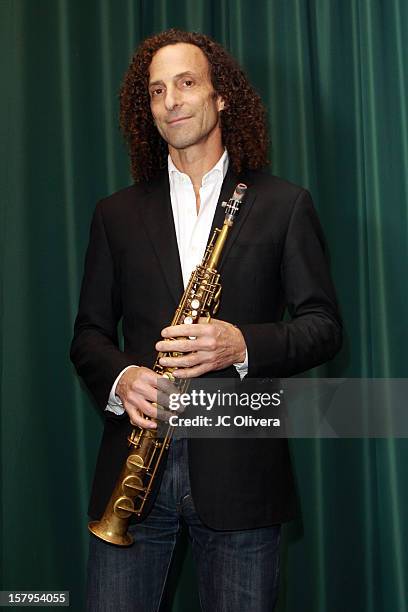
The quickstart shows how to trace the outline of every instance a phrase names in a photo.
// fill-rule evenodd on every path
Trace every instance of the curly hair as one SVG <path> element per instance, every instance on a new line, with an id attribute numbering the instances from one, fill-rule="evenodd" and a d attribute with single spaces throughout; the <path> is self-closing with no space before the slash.
<path id="1" fill-rule="evenodd" d="M 268 136 L 265 110 L 259 96 L 249 83 L 246 76 L 236 61 L 222 46 L 203 34 L 171 29 L 145 39 L 136 51 L 124 78 L 120 91 L 120 127 L 130 152 L 132 176 L 136 182 L 153 178 L 161 168 L 166 166 L 168 151 L 167 144 L 156 129 L 150 109 L 150 100 L 148 88 L 149 68 L 154 54 L 161 48 L 168 45 L 180 43 L 193 44 L 202 50 L 209 63 L 211 81 L 216 94 L 222 97 L 226 106 L 221 112 L 221 127 L 223 144 L 227 149 L 233 170 L 238 174 L 245 169 L 256 169 L 267 165 Z"/>

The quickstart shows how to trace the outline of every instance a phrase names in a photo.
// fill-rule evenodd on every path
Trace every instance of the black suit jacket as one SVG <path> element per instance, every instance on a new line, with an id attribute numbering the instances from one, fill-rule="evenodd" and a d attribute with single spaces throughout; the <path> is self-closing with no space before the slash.
<path id="1" fill-rule="evenodd" d="M 71 358 L 103 413 L 105 424 L 88 512 L 94 519 L 101 516 L 127 454 L 126 437 L 131 425 L 126 414 L 119 417 L 105 410 L 111 386 L 122 369 L 132 363 L 152 367 L 156 355 L 154 347 L 162 328 L 170 323 L 183 291 L 183 284 L 171 207 L 167 170 L 157 180 L 132 186 L 101 201 L 94 212 L 71 354 Z M 222 298 L 217 318 L 232 322 L 240 328 L 247 344 L 249 359 L 248 377 L 289 377 L 327 361 L 337 352 L 341 343 L 341 324 L 325 252 L 322 231 L 308 191 L 263 172 L 251 171 L 237 178 L 229 169 L 222 187 L 220 202 L 229 199 L 237 182 L 242 181 L 249 185 L 245 202 L 228 238 L 219 267 L 222 279 Z M 240 529 L 258 527 L 291 520 L 295 513 L 295 495 L 287 441 L 282 439 L 253 439 L 225 440 L 191 439 L 189 443 L 189 461 L 192 493 L 198 513 L 206 524 L 217 529 Z M 124 352 L 118 349 L 117 327 L 123 317 Z M 218 205 L 212 228 L 222 226 L 224 210 Z M 283 322 L 282 318 L 287 306 L 292 320 Z M 237 376 L 232 366 L 221 374 Z"/>

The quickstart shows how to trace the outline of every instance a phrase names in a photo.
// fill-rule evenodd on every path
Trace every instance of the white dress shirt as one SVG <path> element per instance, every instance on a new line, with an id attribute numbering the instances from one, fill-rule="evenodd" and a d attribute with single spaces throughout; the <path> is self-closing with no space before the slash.
<path id="1" fill-rule="evenodd" d="M 223 181 L 228 169 L 229 159 L 226 149 L 222 156 L 212 169 L 203 176 L 200 191 L 200 203 L 199 212 L 197 213 L 195 192 L 190 177 L 177 169 L 169 154 L 168 159 L 168 167 L 171 203 L 184 285 L 185 289 L 193 270 L 202 260 L 208 240 Z M 120 372 L 112 387 L 106 409 L 118 414 L 123 414 L 124 410 L 121 400 L 115 393 L 117 384 L 121 376 L 127 369 L 139 366 L 131 365 Z M 247 374 L 248 368 L 248 355 L 246 351 L 245 361 L 240 364 L 234 364 L 241 378 Z"/>

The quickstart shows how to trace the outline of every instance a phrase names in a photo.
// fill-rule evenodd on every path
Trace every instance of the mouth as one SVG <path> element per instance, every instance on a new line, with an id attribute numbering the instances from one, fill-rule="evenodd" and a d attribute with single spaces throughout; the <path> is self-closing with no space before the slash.
<path id="1" fill-rule="evenodd" d="M 167 124 L 171 126 L 176 125 L 177 125 L 186 121 L 192 117 L 188 116 L 186 117 L 184 117 L 176 118 L 167 122 Z"/>

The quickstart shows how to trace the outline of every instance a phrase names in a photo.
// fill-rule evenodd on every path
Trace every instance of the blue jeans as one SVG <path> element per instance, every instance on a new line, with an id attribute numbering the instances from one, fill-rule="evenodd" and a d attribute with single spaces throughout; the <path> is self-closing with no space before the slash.
<path id="1" fill-rule="evenodd" d="M 87 610 L 94 612 L 156 612 L 159 608 L 171 560 L 182 521 L 186 523 L 198 576 L 198 587 L 201 607 L 204 612 L 272 612 L 277 598 L 279 575 L 279 559 L 280 525 L 240 531 L 218 531 L 204 525 L 197 514 L 191 497 L 188 466 L 187 439 L 173 440 L 169 452 L 168 461 L 158 496 L 151 512 L 143 522 L 129 527 L 136 542 L 129 548 L 116 547 L 91 536 L 88 563 Z"/>

